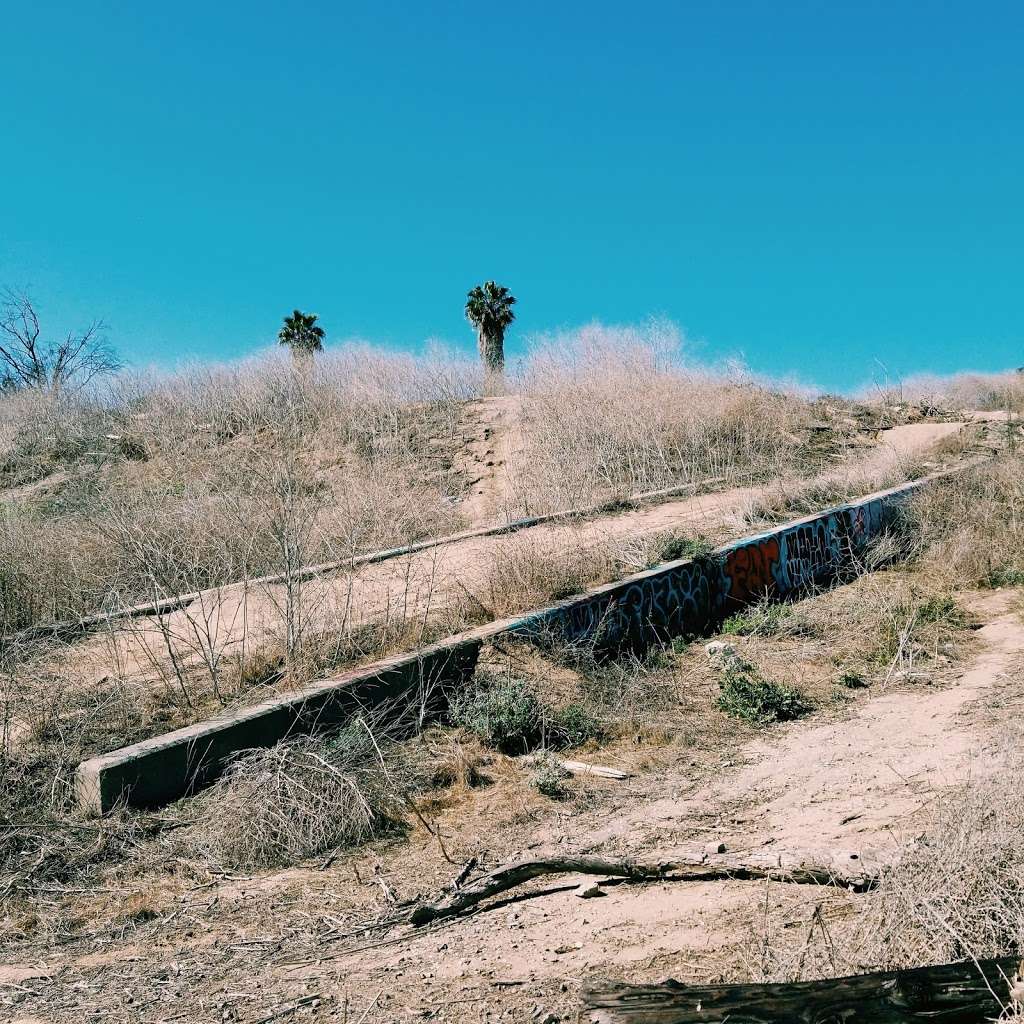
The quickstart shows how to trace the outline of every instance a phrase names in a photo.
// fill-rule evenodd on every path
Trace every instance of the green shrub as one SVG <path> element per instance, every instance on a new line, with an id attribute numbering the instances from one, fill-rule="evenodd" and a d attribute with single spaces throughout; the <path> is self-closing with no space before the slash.
<path id="1" fill-rule="evenodd" d="M 531 783 L 536 790 L 543 795 L 556 800 L 563 800 L 569 793 L 565 783 L 570 776 L 569 772 L 559 764 L 557 760 L 547 755 L 543 755 L 537 758 L 531 777 Z"/>
<path id="2" fill-rule="evenodd" d="M 810 705 L 801 693 L 791 688 L 763 678 L 753 667 L 743 663 L 738 663 L 730 666 L 725 672 L 717 702 L 719 708 L 726 713 L 749 722 L 760 725 L 795 719 L 810 711 Z"/>
<path id="3" fill-rule="evenodd" d="M 972 624 L 970 616 L 962 609 L 951 595 L 946 594 L 931 596 L 922 601 L 916 609 L 918 621 L 922 624 L 933 624 L 940 623 L 947 624 L 955 628 L 967 628 Z"/>
<path id="4" fill-rule="evenodd" d="M 598 722 L 587 712 L 576 705 L 554 710 L 542 702 L 528 681 L 513 677 L 479 680 L 475 688 L 455 697 L 450 704 L 449 717 L 453 724 L 467 728 L 487 744 L 507 754 L 522 754 L 543 746 L 558 748 L 578 745 L 599 732 Z"/>
<path id="5" fill-rule="evenodd" d="M 852 671 L 846 671 L 840 677 L 838 681 L 839 685 L 850 689 L 865 688 L 869 686 L 869 682 L 860 674 Z"/>
<path id="6" fill-rule="evenodd" d="M 659 562 L 665 562 L 686 559 L 697 561 L 705 559 L 711 555 L 714 549 L 713 545 L 704 537 L 689 538 L 683 535 L 670 534 L 663 539 L 656 553 Z"/>
<path id="7" fill-rule="evenodd" d="M 591 713 L 579 705 L 568 705 L 548 715 L 548 746 L 575 747 L 600 734 L 600 725 Z"/>
<path id="8" fill-rule="evenodd" d="M 987 587 L 994 588 L 1008 586 L 1024 586 L 1024 570 L 1011 566 L 1004 566 L 991 570 L 983 582 Z"/>
<path id="9" fill-rule="evenodd" d="M 759 603 L 732 615 L 723 622 L 721 632 L 726 635 L 747 636 L 753 635 L 774 636 L 785 631 L 794 618 L 791 605 Z"/>

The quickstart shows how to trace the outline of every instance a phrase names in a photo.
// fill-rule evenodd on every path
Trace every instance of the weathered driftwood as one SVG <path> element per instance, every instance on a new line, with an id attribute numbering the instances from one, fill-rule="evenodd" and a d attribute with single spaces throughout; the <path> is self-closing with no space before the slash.
<path id="1" fill-rule="evenodd" d="M 619 781 L 631 778 L 633 774 L 612 767 L 571 760 L 558 759 L 558 763 L 566 770 L 573 774 L 592 775 L 598 777 Z"/>
<path id="2" fill-rule="evenodd" d="M 619 781 L 627 780 L 633 777 L 632 773 L 611 767 L 592 763 L 558 758 L 549 754 L 531 756 L 523 759 L 522 764 L 527 767 L 535 766 L 543 759 L 551 761 L 568 773 L 575 775 L 590 775 L 602 778 Z"/>
<path id="3" fill-rule="evenodd" d="M 1010 1002 L 1009 985 L 1019 967 L 1019 958 L 1007 957 L 809 982 L 782 984 L 687 985 L 671 981 L 658 985 L 585 985 L 582 995 L 583 1013 L 580 1019 L 593 1024 L 725 1024 L 836 1024 L 906 1024 L 910 1022 L 953 1024 L 976 1024 L 997 1019 Z"/>
<path id="4" fill-rule="evenodd" d="M 728 879 L 759 879 L 772 878 L 799 884 L 837 885 L 860 891 L 871 888 L 876 877 L 865 870 L 858 855 L 833 856 L 829 863 L 790 858 L 778 854 L 736 855 L 717 857 L 710 860 L 700 851 L 690 859 L 676 859 L 668 862 L 640 864 L 632 861 L 583 856 L 532 857 L 509 862 L 471 882 L 435 903 L 418 905 L 410 914 L 412 924 L 419 925 L 458 914 L 489 898 L 507 891 L 537 877 L 558 874 L 582 874 L 637 881 L 659 879 L 671 881 L 712 881 Z"/>

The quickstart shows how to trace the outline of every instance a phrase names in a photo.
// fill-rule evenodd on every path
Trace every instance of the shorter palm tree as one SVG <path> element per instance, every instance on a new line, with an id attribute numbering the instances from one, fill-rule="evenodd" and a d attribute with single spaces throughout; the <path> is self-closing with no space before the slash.
<path id="1" fill-rule="evenodd" d="M 466 317 L 477 331 L 479 352 L 487 372 L 500 374 L 504 367 L 504 335 L 506 328 L 516 319 L 511 307 L 517 302 L 506 287 L 497 285 L 494 281 L 488 281 L 469 290 L 465 309 Z"/>
<path id="2" fill-rule="evenodd" d="M 290 346 L 293 355 L 309 356 L 322 350 L 325 332 L 316 322 L 319 317 L 315 314 L 305 314 L 296 308 L 291 316 L 285 317 L 278 335 L 279 344 Z"/>

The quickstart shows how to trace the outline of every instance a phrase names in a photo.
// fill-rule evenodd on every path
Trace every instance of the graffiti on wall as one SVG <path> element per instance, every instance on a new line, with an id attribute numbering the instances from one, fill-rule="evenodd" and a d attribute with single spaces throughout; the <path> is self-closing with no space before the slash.
<path id="1" fill-rule="evenodd" d="M 602 587 L 584 599 L 577 598 L 533 616 L 516 629 L 527 636 L 554 633 L 571 642 L 589 640 L 599 649 L 643 648 L 653 640 L 701 632 L 737 608 L 760 599 L 778 599 L 813 584 L 822 586 L 861 556 L 868 541 L 882 530 L 887 509 L 904 497 L 899 493 L 827 512 L 818 517 L 733 545 L 713 557 L 646 572 L 623 582 Z"/>
<path id="2" fill-rule="evenodd" d="M 780 566 L 780 542 L 777 536 L 771 535 L 730 549 L 725 555 L 724 575 L 728 584 L 727 596 L 732 603 L 745 604 L 763 597 L 774 595 L 779 589 L 781 582 L 778 577 Z"/>
<path id="3" fill-rule="evenodd" d="M 641 649 L 655 637 L 667 638 L 702 629 L 714 618 L 719 598 L 723 591 L 720 564 L 714 560 L 707 562 L 686 562 L 661 572 L 648 573 L 620 584 L 604 587 L 585 600 L 575 600 L 540 613 L 529 620 L 518 631 L 535 635 L 551 631 L 568 640 L 592 639 L 596 647 L 614 649 L 626 647 Z"/>

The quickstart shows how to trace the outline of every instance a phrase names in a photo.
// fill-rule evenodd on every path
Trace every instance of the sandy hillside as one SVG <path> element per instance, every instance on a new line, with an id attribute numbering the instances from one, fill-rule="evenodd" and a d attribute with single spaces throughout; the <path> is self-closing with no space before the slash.
<path id="1" fill-rule="evenodd" d="M 869 692 L 821 710 L 810 718 L 758 734 L 706 723 L 688 744 L 622 746 L 601 752 L 601 759 L 635 773 L 628 781 L 583 781 L 574 800 L 559 806 L 522 791 L 520 767 L 502 762 L 490 766 L 491 785 L 423 807 L 445 846 L 418 827 L 407 841 L 279 872 L 221 875 L 188 860 L 119 879 L 70 899 L 63 912 L 93 921 L 58 949 L 23 944 L 10 952 L 0 977 L 14 1021 L 222 1019 L 253 1024 L 283 1010 L 300 1021 L 356 1020 L 575 1020 L 580 983 L 597 978 L 706 978 L 741 971 L 754 952 L 766 912 L 803 931 L 816 914 L 843 914 L 845 895 L 825 887 L 726 881 L 605 886 L 602 898 L 582 900 L 574 893 L 580 878 L 559 876 L 529 884 L 470 916 L 423 929 L 375 927 L 402 899 L 442 889 L 470 856 L 490 867 L 517 853 L 591 852 L 617 858 L 663 861 L 695 846 L 724 843 L 730 852 L 845 859 L 885 860 L 946 788 L 996 772 L 1007 725 L 1002 710 L 1024 700 L 1021 669 L 1024 649 L 1019 592 L 1007 590 L 963 597 L 978 624 L 959 661 L 914 684 Z M 775 641 L 779 657 L 813 666 L 824 654 L 792 641 Z"/>
<path id="2" fill-rule="evenodd" d="M 766 488 L 748 485 L 662 501 L 563 523 L 537 525 L 510 535 L 471 538 L 346 572 L 338 572 L 303 586 L 307 629 L 357 629 L 373 623 L 407 621 L 452 607 L 480 622 L 545 603 L 546 596 L 526 596 L 518 605 L 504 593 L 533 563 L 556 559 L 564 552 L 621 551 L 626 560 L 619 574 L 630 572 L 629 559 L 648 557 L 647 542 L 666 534 L 703 537 L 717 544 L 750 531 L 743 513 Z M 174 642 L 179 665 L 204 667 L 213 652 L 235 658 L 277 641 L 282 611 L 288 600 L 284 585 L 248 587 L 238 585 L 212 591 L 187 607 L 162 617 L 138 617 L 89 636 L 61 656 L 63 665 L 71 661 L 82 686 L 110 677 L 112 664 L 129 677 L 159 683 L 171 674 L 166 641 Z M 850 461 L 822 474 L 821 481 L 868 480 L 903 479 L 898 468 L 909 460 L 923 458 L 938 443 L 960 434 L 963 422 L 909 424 L 882 432 L 878 443 Z M 489 399 L 468 407 L 467 423 L 474 424 L 481 453 L 473 456 L 482 467 L 478 485 L 480 508 L 494 508 L 500 500 L 502 453 L 514 444 L 515 420 L 513 399 Z M 644 568 L 640 560 L 632 568 Z"/>

